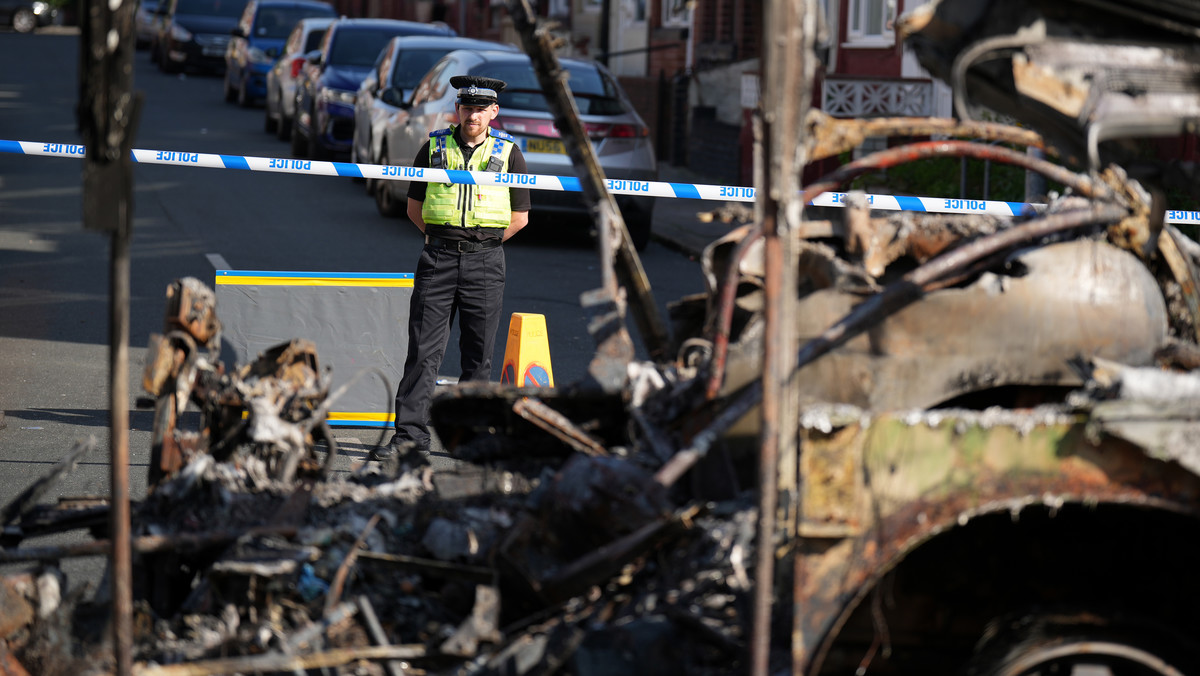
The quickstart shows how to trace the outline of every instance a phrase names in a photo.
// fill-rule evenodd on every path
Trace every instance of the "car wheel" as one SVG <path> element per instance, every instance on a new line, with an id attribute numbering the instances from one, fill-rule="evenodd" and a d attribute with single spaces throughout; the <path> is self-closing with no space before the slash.
<path id="1" fill-rule="evenodd" d="M 228 69 L 226 69 L 223 85 L 224 99 L 227 102 L 234 102 L 237 98 L 237 90 L 232 86 Z"/>
<path id="2" fill-rule="evenodd" d="M 652 221 L 652 213 L 636 212 L 638 213 L 631 213 L 625 222 L 627 230 L 629 234 L 631 242 L 637 251 L 642 251 L 647 247 L 651 237 Z"/>
<path id="3" fill-rule="evenodd" d="M 317 140 L 310 138 L 308 141 L 308 145 L 309 155 L 311 159 L 321 161 L 327 161 L 332 159 L 332 153 L 327 149 Z"/>
<path id="4" fill-rule="evenodd" d="M 276 132 L 277 138 L 284 141 L 289 140 L 293 126 L 292 120 L 281 111 Z"/>
<path id="5" fill-rule="evenodd" d="M 1161 626 L 1150 620 L 1121 616 L 1101 610 L 1076 614 L 1034 610 L 1022 616 L 1000 618 L 992 623 L 966 670 L 967 674 L 1015 675 L 1046 674 L 1082 674 L 1087 673 L 1125 675 L 1194 673 L 1199 657 L 1194 646 L 1166 626 Z"/>
<path id="6" fill-rule="evenodd" d="M 391 181 L 385 180 L 374 181 L 375 187 L 374 194 L 377 210 L 380 215 L 389 218 L 398 218 L 406 214 L 406 200 L 397 199 L 392 191 Z M 390 164 L 386 146 L 381 151 L 380 163 L 384 165 Z"/>
<path id="7" fill-rule="evenodd" d="M 246 78 L 244 75 L 240 80 L 239 86 L 237 90 L 237 102 L 240 107 L 245 108 L 253 108 L 254 100 L 248 91 Z"/>
<path id="8" fill-rule="evenodd" d="M 26 7 L 21 7 L 14 12 L 11 19 L 11 23 L 14 30 L 19 33 L 31 33 L 36 27 L 36 17 L 31 9 Z"/>
<path id="9" fill-rule="evenodd" d="M 357 164 L 361 163 L 361 159 L 358 157 L 357 150 L 357 145 L 352 143 L 351 156 L 350 160 L 352 164 Z M 362 183 L 366 182 L 365 177 L 360 176 L 352 177 L 352 181 L 356 183 Z"/>
<path id="10" fill-rule="evenodd" d="M 160 52 L 159 67 L 162 72 L 170 74 L 179 72 L 182 70 L 182 66 L 171 61 L 168 55 L 169 53 L 169 49 L 164 49 L 160 47 Z"/>
<path id="11" fill-rule="evenodd" d="M 304 158 L 308 157 L 309 145 L 308 139 L 304 136 L 298 125 L 292 123 L 290 137 L 291 145 L 291 152 L 294 157 L 300 158 Z"/>

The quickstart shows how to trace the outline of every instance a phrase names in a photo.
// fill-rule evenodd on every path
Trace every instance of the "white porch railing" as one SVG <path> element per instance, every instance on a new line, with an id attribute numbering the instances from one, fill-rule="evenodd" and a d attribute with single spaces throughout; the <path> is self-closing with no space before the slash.
<path id="1" fill-rule="evenodd" d="M 836 117 L 930 116 L 933 112 L 933 85 L 930 81 L 895 79 L 872 79 L 827 77 L 824 81 L 822 103 L 823 110 L 830 115 Z"/>

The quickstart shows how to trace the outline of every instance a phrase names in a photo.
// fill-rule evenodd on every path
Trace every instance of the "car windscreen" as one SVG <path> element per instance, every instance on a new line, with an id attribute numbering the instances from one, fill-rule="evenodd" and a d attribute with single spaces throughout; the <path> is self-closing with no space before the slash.
<path id="1" fill-rule="evenodd" d="M 256 18 L 252 30 L 255 37 L 278 39 L 284 39 L 299 20 L 304 18 L 318 16 L 334 16 L 332 7 L 325 11 L 309 7 L 273 7 L 267 6 L 260 9 Z"/>
<path id="2" fill-rule="evenodd" d="M 174 10 L 177 15 L 215 16 L 222 17 L 239 17 L 245 9 L 246 0 L 179 0 Z"/>
<path id="3" fill-rule="evenodd" d="M 529 63 L 517 63 L 497 64 L 480 64 L 473 70 L 472 74 L 497 78 L 507 82 L 507 88 L 498 95 L 500 109 L 551 112 L 533 68 Z M 620 115 L 626 112 L 616 83 L 597 68 L 588 65 L 566 64 L 569 75 L 567 82 L 581 115 Z"/>
<path id="4" fill-rule="evenodd" d="M 306 39 L 303 52 L 306 53 L 319 49 L 326 30 L 327 29 L 316 29 L 310 32 Z"/>
<path id="5" fill-rule="evenodd" d="M 334 35 L 328 62 L 335 65 L 369 67 L 374 64 L 381 50 L 395 34 L 395 30 L 359 28 L 353 29 L 341 29 Z"/>
<path id="6" fill-rule="evenodd" d="M 391 86 L 401 89 L 413 89 L 436 62 L 450 50 L 446 49 L 423 49 L 421 50 L 402 50 L 399 54 L 394 68 L 392 72 Z"/>

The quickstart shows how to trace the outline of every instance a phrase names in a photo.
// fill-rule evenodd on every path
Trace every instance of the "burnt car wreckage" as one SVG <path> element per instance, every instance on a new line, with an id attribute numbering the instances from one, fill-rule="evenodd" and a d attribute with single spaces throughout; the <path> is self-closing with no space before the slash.
<path id="1" fill-rule="evenodd" d="M 364 466 L 345 478 L 328 476 L 337 446 L 323 421 L 332 394 L 311 345 L 298 339 L 230 372 L 209 356 L 219 330 L 212 293 L 193 279 L 169 289 L 166 332 L 153 343 L 144 385 L 156 402 L 152 489 L 131 515 L 137 596 L 132 635 L 94 633 L 106 602 L 63 593 L 56 559 L 107 550 L 108 540 L 60 548 L 19 547 L 22 538 L 89 526 L 102 538 L 104 502 L 37 505 L 56 477 L 89 449 L 85 443 L 5 509 L 5 561 L 42 561 L 43 567 L 2 579 L 4 673 L 111 672 L 113 643 L 129 639 L 139 674 L 298 673 L 765 673 L 1174 674 L 1199 673 L 1200 531 L 1200 247 L 1164 221 L 1163 194 L 1188 168 L 1142 163 L 1127 140 L 1194 130 L 1200 115 L 1200 13 L 1179 2 L 934 2 L 898 24 L 929 70 L 955 84 L 961 120 L 830 120 L 805 108 L 813 68 L 811 3 L 764 3 L 790 58 L 765 53 L 760 146 L 787 149 L 758 162 L 764 182 L 753 219 L 704 252 L 708 293 L 673 304 L 670 333 L 658 317 L 615 206 L 604 190 L 555 65 L 550 39 L 523 2 L 508 5 L 551 98 L 598 226 L 604 285 L 582 299 L 598 349 L 583 383 L 547 390 L 466 384 L 439 396 L 432 411 L 439 435 L 465 465 L 450 473 L 409 466 Z M 1022 166 L 1062 186 L 1043 209 L 1016 218 L 871 212 L 860 198 L 828 221 L 800 219 L 802 203 L 867 171 L 937 156 L 984 158 Z M 792 197 L 798 165 L 855 147 L 865 136 L 934 137 L 863 157 Z M 970 120 L 975 101 L 1026 122 L 1039 131 Z M 654 361 L 636 363 L 624 317 L 630 309 Z M 1168 76 L 1142 82 L 1132 57 L 1167 66 Z M 1002 147 L 954 137 L 1042 149 L 1062 165 Z M 184 423 L 188 402 L 201 413 L 194 430 Z"/>

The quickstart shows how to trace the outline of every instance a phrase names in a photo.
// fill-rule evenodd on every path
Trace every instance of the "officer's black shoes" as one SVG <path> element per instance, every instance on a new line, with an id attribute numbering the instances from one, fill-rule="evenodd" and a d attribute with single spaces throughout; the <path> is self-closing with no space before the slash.
<path id="1" fill-rule="evenodd" d="M 402 452 L 402 446 L 408 446 L 413 442 L 403 442 L 394 435 L 386 444 L 378 446 L 371 450 L 368 460 L 377 461 L 391 460 L 398 457 Z"/>
<path id="2" fill-rule="evenodd" d="M 369 456 L 370 461 L 396 461 L 410 465 L 418 465 L 427 463 L 426 455 L 421 447 L 417 442 L 410 440 L 402 440 L 394 435 L 389 442 L 372 449 Z"/>

